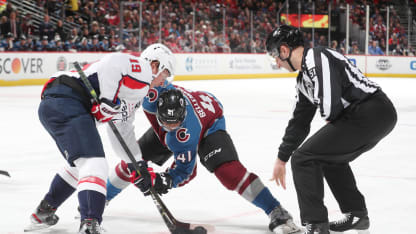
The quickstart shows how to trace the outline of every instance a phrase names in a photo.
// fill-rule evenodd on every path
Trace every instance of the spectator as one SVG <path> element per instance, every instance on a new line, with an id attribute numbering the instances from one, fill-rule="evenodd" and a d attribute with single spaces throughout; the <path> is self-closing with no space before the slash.
<path id="1" fill-rule="evenodd" d="M 50 51 L 52 50 L 52 46 L 49 44 L 48 37 L 49 36 L 45 35 L 41 38 L 43 39 L 39 42 L 37 42 L 36 49 L 36 51 Z"/>
<path id="2" fill-rule="evenodd" d="M 14 42 L 13 44 L 14 39 L 13 34 L 10 32 L 9 32 L 6 37 L 6 39 L 2 40 L 0 45 L 1 51 L 13 51 L 14 49 Z"/>
<path id="3" fill-rule="evenodd" d="M 101 26 L 99 30 L 99 35 L 98 33 L 99 37 L 99 41 L 103 41 L 105 37 L 106 38 L 107 38 L 108 41 L 108 35 L 106 33 L 106 28 L 103 26 Z"/>
<path id="4" fill-rule="evenodd" d="M 32 15 L 28 13 L 29 14 L 24 15 L 24 17 L 22 19 L 20 26 L 21 30 L 21 34 L 26 36 L 27 37 L 34 35 L 35 29 L 35 28 L 33 24 Z"/>
<path id="5" fill-rule="evenodd" d="M 239 43 L 241 44 L 234 49 L 236 50 L 232 52 L 241 53 L 248 53 L 250 52 L 250 48 L 248 44 L 247 44 L 245 40 L 243 40 Z"/>
<path id="6" fill-rule="evenodd" d="M 10 32 L 9 27 L 8 23 L 7 25 L 8 19 L 8 17 L 6 16 L 2 16 L 0 22 L 0 31 L 2 36 L 5 37 L 7 36 L 8 32 Z"/>
<path id="7" fill-rule="evenodd" d="M 368 48 L 368 53 L 371 55 L 384 55 L 383 51 L 382 51 L 378 45 L 378 41 L 374 40 L 373 39 L 370 43 L 370 46 Z"/>
<path id="8" fill-rule="evenodd" d="M 39 26 L 39 37 L 43 39 L 45 35 L 46 37 L 47 35 L 47 40 L 53 40 L 55 32 L 55 30 L 51 22 L 50 23 L 50 18 L 48 14 L 45 14 L 44 16 L 44 20 Z"/>
<path id="9" fill-rule="evenodd" d="M 20 40 L 16 42 L 15 41 L 14 47 L 14 51 L 30 51 L 29 44 L 27 42 L 26 37 L 25 35 L 21 35 Z"/>
<path id="10" fill-rule="evenodd" d="M 14 7 L 11 2 L 8 2 L 6 8 L 2 13 L 2 14 L 0 15 L 5 16 L 8 18 L 9 18 L 11 12 L 15 11 Z"/>
<path id="11" fill-rule="evenodd" d="M 20 26 L 20 22 L 17 20 L 16 15 L 16 11 L 12 11 L 11 13 L 10 11 L 9 19 L 7 23 L 8 27 L 7 30 L 9 31 L 6 33 L 10 32 L 12 33 L 14 38 L 19 38 L 20 36 L 21 30 Z"/>
<path id="12" fill-rule="evenodd" d="M 91 51 L 95 52 L 100 51 L 99 37 L 99 35 L 97 34 L 93 36 L 92 43 L 91 43 L 89 51 Z"/>
<path id="13" fill-rule="evenodd" d="M 68 50 L 65 45 L 62 41 L 59 35 L 58 34 L 55 38 L 53 46 L 51 49 L 51 50 L 56 51 L 66 51 Z"/>
<path id="14" fill-rule="evenodd" d="M 319 38 L 317 45 L 320 46 L 324 46 L 325 48 L 328 44 L 326 37 L 324 35 L 320 35 Z"/>
<path id="15" fill-rule="evenodd" d="M 91 44 L 89 43 L 87 38 L 85 37 L 84 36 L 81 40 L 81 41 L 77 46 L 77 50 L 80 51 L 90 51 L 91 48 Z"/>
<path id="16" fill-rule="evenodd" d="M 349 54 L 361 54 L 360 50 L 359 50 L 357 41 L 353 41 L 352 44 L 352 45 L 349 49 Z"/>
<path id="17" fill-rule="evenodd" d="M 109 37 L 105 36 L 104 37 L 101 41 L 100 39 L 99 46 L 99 51 L 108 51 L 109 49 L 109 43 L 108 38 Z"/>
<path id="18" fill-rule="evenodd" d="M 62 20 L 58 20 L 57 23 L 55 30 L 55 36 L 58 35 L 59 35 L 60 40 L 65 41 L 67 40 L 67 34 L 64 29 Z"/>
<path id="19" fill-rule="evenodd" d="M 331 47 L 330 48 L 336 51 L 340 51 L 338 49 L 338 42 L 335 40 L 334 39 L 331 43 Z"/>
<path id="20" fill-rule="evenodd" d="M 97 21 L 93 21 L 91 24 L 91 28 L 89 32 L 89 38 L 93 38 L 95 35 L 99 35 L 99 25 Z M 98 37 L 97 38 L 98 40 Z"/>
<path id="21" fill-rule="evenodd" d="M 106 16 L 105 14 L 105 19 L 106 19 L 108 24 L 111 26 L 117 26 L 119 24 L 120 20 L 118 14 L 118 12 L 114 9 L 110 9 L 108 14 Z"/>
<path id="22" fill-rule="evenodd" d="M 81 40 L 80 36 L 78 34 L 78 29 L 76 28 L 72 28 L 70 35 L 68 39 L 69 42 L 73 45 L 74 45 L 78 44 Z"/>

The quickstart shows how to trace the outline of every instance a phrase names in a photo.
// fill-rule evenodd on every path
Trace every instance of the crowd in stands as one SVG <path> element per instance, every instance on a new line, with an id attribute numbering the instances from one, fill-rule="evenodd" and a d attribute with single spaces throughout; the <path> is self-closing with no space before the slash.
<path id="1" fill-rule="evenodd" d="M 163 1 L 142 1 L 142 19 L 140 32 L 140 17 L 139 6 L 131 0 L 125 1 L 130 3 L 123 6 L 122 19 L 120 15 L 121 3 L 117 0 L 69 0 L 65 1 L 53 0 L 33 0 L 39 8 L 44 10 L 44 16 L 40 24 L 35 26 L 31 14 L 22 14 L 9 3 L 4 11 L 0 13 L 0 51 L 136 51 L 158 41 L 164 43 L 175 52 L 208 52 L 261 53 L 265 52 L 264 44 L 265 38 L 277 25 L 277 19 L 276 12 L 283 7 L 284 0 L 243 1 L 231 0 L 211 0 L 203 1 L 185 0 Z M 384 55 L 386 48 L 386 20 L 385 13 L 379 12 L 392 2 L 391 0 L 378 0 L 372 1 L 360 0 L 356 1 L 348 0 L 316 0 L 314 13 L 328 13 L 328 2 L 333 2 L 333 12 L 338 12 L 344 9 L 347 3 L 351 4 L 351 21 L 363 28 L 365 24 L 365 11 L 364 6 L 368 3 L 372 7 L 370 25 L 371 47 L 374 43 L 380 50 L 375 49 L 369 51 L 381 51 Z M 390 14 L 390 33 L 389 46 L 390 54 L 407 55 L 413 50 L 407 50 L 407 36 L 405 30 L 400 24 L 399 18 L 393 9 Z M 316 31 L 313 39 L 310 30 L 304 30 L 305 46 L 328 46 L 327 33 Z M 333 40 L 330 44 L 332 48 L 345 54 L 345 40 L 341 41 Z M 312 13 L 312 0 L 302 0 L 302 13 Z M 352 41 L 348 53 L 355 54 L 364 53 L 358 49 L 357 41 Z M 290 4 L 290 11 L 292 7 L 297 13 L 297 4 Z M 121 32 L 119 25 L 121 20 L 124 26 Z M 51 21 L 51 17 L 58 18 L 56 22 Z M 70 29 L 65 29 L 64 25 L 71 25 Z"/>
<path id="2" fill-rule="evenodd" d="M 389 55 L 408 55 L 412 56 L 416 55 L 415 49 L 408 46 L 408 36 L 405 29 L 400 22 L 400 18 L 397 13 L 396 8 L 390 7 L 389 14 L 389 38 L 386 42 L 387 34 L 387 7 L 392 6 L 394 2 L 387 0 L 370 1 L 362 0 L 358 0 L 352 1 L 346 1 L 351 4 L 350 17 L 352 23 L 360 26 L 360 29 L 364 30 L 366 24 L 365 19 L 366 11 L 365 7 L 368 3 L 370 7 L 369 30 L 369 37 L 368 53 L 374 55 L 386 55 L 387 45 L 388 44 Z M 354 54 L 354 47 L 351 47 L 350 54 Z"/>

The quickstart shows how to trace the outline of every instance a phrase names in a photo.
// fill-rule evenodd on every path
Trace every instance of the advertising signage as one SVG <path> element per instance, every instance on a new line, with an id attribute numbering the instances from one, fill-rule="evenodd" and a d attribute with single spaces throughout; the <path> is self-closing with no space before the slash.
<path id="1" fill-rule="evenodd" d="M 299 21 L 298 14 L 283 14 L 283 12 L 280 16 L 281 22 L 284 22 L 285 24 L 295 26 L 293 27 L 311 28 L 314 26 L 316 28 L 328 28 L 328 15 L 319 14 L 315 14 L 313 19 L 313 14 L 301 14 L 300 19 L 300 23 Z M 314 19 L 314 24 L 313 22 Z"/>

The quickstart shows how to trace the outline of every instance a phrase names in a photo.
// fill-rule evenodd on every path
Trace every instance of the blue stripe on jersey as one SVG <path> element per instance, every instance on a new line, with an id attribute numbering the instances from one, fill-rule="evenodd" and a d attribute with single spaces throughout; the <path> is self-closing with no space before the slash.
<path id="1" fill-rule="evenodd" d="M 277 206 L 280 205 L 279 201 L 276 200 L 270 192 L 268 188 L 266 187 L 263 188 L 263 189 L 252 202 L 255 205 L 265 211 L 265 212 L 268 216 L 272 210 Z"/>

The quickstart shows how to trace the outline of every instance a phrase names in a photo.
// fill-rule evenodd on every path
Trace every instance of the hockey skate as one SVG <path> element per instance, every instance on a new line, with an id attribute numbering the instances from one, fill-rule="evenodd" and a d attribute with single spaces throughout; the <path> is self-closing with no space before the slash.
<path id="1" fill-rule="evenodd" d="M 361 214 L 357 212 L 349 212 L 351 213 L 346 213 L 344 218 L 340 220 L 332 222 L 330 222 L 329 227 L 330 231 L 331 229 L 331 234 L 343 233 L 345 231 L 352 230 L 356 230 L 358 234 L 368 234 L 370 233 L 368 229 L 370 224 L 369 219 L 367 214 Z"/>
<path id="2" fill-rule="evenodd" d="M 306 225 L 306 229 L 304 233 L 302 234 L 330 234 L 328 226 L 328 223 L 319 223 L 313 224 L 307 223 Z"/>
<path id="3" fill-rule="evenodd" d="M 29 226 L 24 229 L 25 232 L 38 230 L 41 229 L 47 228 L 54 225 L 58 222 L 59 218 L 56 214 L 55 216 L 56 209 L 51 206 L 46 200 L 42 200 L 38 207 L 36 209 L 34 213 L 32 213 L 30 217 L 31 223 Z"/>
<path id="4" fill-rule="evenodd" d="M 99 234 L 103 233 L 103 230 L 98 222 L 98 220 L 96 219 L 86 219 L 81 222 L 79 232 L 78 234 Z"/>
<path id="5" fill-rule="evenodd" d="M 293 223 L 292 216 L 280 205 L 276 207 L 275 207 L 269 215 L 270 219 L 269 229 L 274 233 L 279 234 L 286 234 L 295 233 L 300 231 L 299 227 Z"/>

